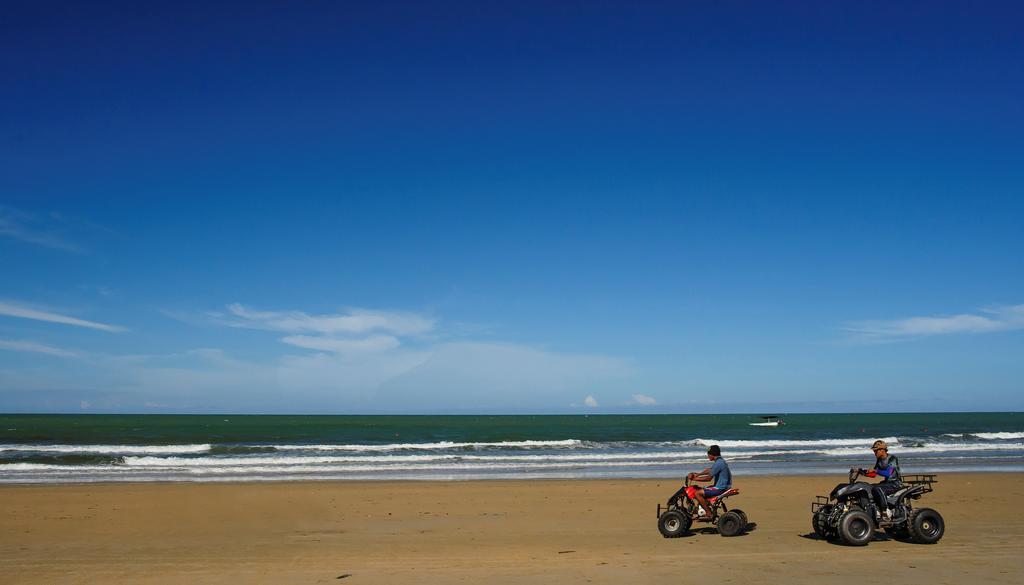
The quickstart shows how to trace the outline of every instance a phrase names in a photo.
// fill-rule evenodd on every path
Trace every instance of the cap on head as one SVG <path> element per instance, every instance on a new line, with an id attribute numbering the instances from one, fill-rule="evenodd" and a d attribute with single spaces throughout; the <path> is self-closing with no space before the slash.
<path id="1" fill-rule="evenodd" d="M 882 450 L 883 449 L 887 450 L 887 444 L 882 440 L 876 440 L 872 446 L 872 451 Z"/>
<path id="2" fill-rule="evenodd" d="M 717 457 L 721 457 L 721 450 L 719 446 L 717 445 L 711 445 L 708 450 L 708 455 L 713 455 Z"/>

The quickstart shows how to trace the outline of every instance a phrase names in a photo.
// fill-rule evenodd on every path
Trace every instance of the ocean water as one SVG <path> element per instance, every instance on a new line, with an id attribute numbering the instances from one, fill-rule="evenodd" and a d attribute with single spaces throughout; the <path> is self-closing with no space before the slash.
<path id="1" fill-rule="evenodd" d="M 752 415 L 285 416 L 224 415 L 0 415 L 0 483 L 37 483 L 155 481 L 221 481 L 422 479 L 441 480 L 539 478 L 671 478 L 705 467 L 707 446 L 718 443 L 735 475 L 796 474 L 844 474 L 848 468 L 872 465 L 871 443 L 880 437 L 900 459 L 904 474 L 949 471 L 1024 471 L 1024 413 L 929 413 L 925 414 L 783 414 L 784 427 L 751 426 L 762 419 Z"/>

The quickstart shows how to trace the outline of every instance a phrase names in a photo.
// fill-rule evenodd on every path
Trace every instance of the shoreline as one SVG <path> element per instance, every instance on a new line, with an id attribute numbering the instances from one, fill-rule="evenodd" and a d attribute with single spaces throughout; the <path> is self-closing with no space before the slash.
<path id="1" fill-rule="evenodd" d="M 235 487 L 256 486 L 340 486 L 349 485 L 366 486 L 372 484 L 387 486 L 398 484 L 442 485 L 451 484 L 519 484 L 608 483 L 647 482 L 670 483 L 677 477 L 649 476 L 645 477 L 540 477 L 518 478 L 499 477 L 489 478 L 467 478 L 455 477 L 443 479 L 418 478 L 414 479 L 401 478 L 395 479 L 379 478 L 359 479 L 283 479 L 275 478 L 248 480 L 226 479 L 220 480 L 157 479 L 152 482 L 107 482 L 103 480 L 92 482 L 33 484 L 0 484 L 0 495 L 5 490 L 17 488 L 65 488 L 191 486 L 231 486 Z M 769 479 L 773 478 L 828 479 L 838 483 L 843 481 L 843 474 L 810 472 L 776 473 L 733 473 L 733 478 Z M 903 475 L 916 475 L 928 473 L 955 476 L 999 474 L 1018 475 L 1024 480 L 1024 471 L 1008 469 L 955 471 L 905 471 Z M 681 471 L 678 477 L 680 483 L 685 477 L 687 471 Z"/>
<path id="2" fill-rule="evenodd" d="M 173 583 L 327 583 L 347 574 L 346 583 L 393 583 L 414 580 L 423 585 L 447 583 L 666 583 L 697 570 L 712 571 L 712 557 L 722 564 L 722 581 L 735 583 L 764 577 L 767 571 L 785 573 L 787 581 L 808 585 L 823 582 L 860 583 L 866 570 L 882 556 L 892 577 L 911 582 L 956 583 L 969 579 L 995 583 L 1016 583 L 1024 565 L 1018 549 L 1024 530 L 1020 501 L 1024 498 L 1024 473 L 941 473 L 935 490 L 917 505 L 936 508 L 946 518 L 947 534 L 937 545 L 919 545 L 880 539 L 863 548 L 841 547 L 810 536 L 810 502 L 844 480 L 835 476 L 736 476 L 740 494 L 728 502 L 745 510 L 755 529 L 737 538 L 724 538 L 698 525 L 684 538 L 663 539 L 656 529 L 656 508 L 682 484 L 682 469 L 678 479 L 641 479 L 397 481 L 285 481 L 228 483 L 164 482 L 0 486 L 0 556 L 7 578 L 16 583 L 88 582 Z"/>
<path id="3" fill-rule="evenodd" d="M 247 479 L 229 478 L 221 479 L 206 477 L 196 479 L 180 478 L 158 478 L 150 480 L 128 479 L 109 479 L 31 482 L 7 481 L 0 480 L 0 490 L 9 487 L 87 486 L 104 485 L 238 485 L 297 484 L 380 483 L 384 484 L 410 482 L 424 484 L 441 483 L 504 482 L 644 481 L 670 481 L 678 476 L 666 474 L 659 475 L 634 476 L 626 475 L 563 477 L 556 476 L 540 477 L 483 477 L 471 475 L 443 477 L 402 476 L 392 477 L 312 477 L 308 478 L 280 477 L 256 477 Z M 785 462 L 773 463 L 769 471 L 764 464 L 752 469 L 729 461 L 734 473 L 742 477 L 757 478 L 787 477 L 814 478 L 843 478 L 848 467 L 827 474 L 819 466 L 806 470 L 789 470 L 783 475 L 778 472 L 778 468 L 787 467 Z M 978 464 L 950 469 L 939 466 L 922 469 L 912 468 L 904 471 L 904 475 L 913 475 L 926 473 L 948 475 L 996 474 L 1024 474 L 1024 463 L 1004 466 Z M 0 473 L 4 467 L 0 465 Z"/>

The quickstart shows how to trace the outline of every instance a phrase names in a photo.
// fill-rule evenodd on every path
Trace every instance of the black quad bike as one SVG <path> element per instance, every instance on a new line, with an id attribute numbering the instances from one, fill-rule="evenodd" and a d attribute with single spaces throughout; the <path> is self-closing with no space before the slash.
<path id="1" fill-rule="evenodd" d="M 873 539 L 875 530 L 882 529 L 893 538 L 925 544 L 937 543 L 944 534 L 944 520 L 937 510 L 929 508 L 912 508 L 912 502 L 933 491 L 933 484 L 937 483 L 936 475 L 908 475 L 903 478 L 901 488 L 885 498 L 888 511 L 876 507 L 871 484 L 856 480 L 865 470 L 851 470 L 848 482 L 837 485 L 828 497 L 816 495 L 816 501 L 812 503 L 812 527 L 819 537 L 853 546 L 864 546 Z"/>
<path id="2" fill-rule="evenodd" d="M 725 502 L 727 498 L 739 493 L 739 489 L 733 488 L 716 497 L 707 498 L 711 509 L 706 511 L 706 515 L 702 516 L 698 514 L 698 504 L 695 498 L 696 490 L 703 489 L 696 485 L 691 485 L 688 477 L 683 486 L 668 499 L 666 504 L 658 504 L 657 511 L 659 532 L 666 538 L 677 538 L 687 533 L 694 522 L 706 518 L 712 524 L 716 525 L 720 534 L 727 537 L 736 536 L 744 532 L 748 524 L 747 515 L 740 509 L 729 510 Z"/>

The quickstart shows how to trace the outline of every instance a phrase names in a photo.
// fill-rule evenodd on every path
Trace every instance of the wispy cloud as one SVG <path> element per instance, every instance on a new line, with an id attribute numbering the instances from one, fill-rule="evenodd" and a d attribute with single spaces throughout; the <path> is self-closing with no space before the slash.
<path id="1" fill-rule="evenodd" d="M 647 406 L 656 405 L 658 401 L 654 398 L 643 394 L 633 394 L 632 397 L 634 403 L 640 405 Z"/>
<path id="2" fill-rule="evenodd" d="M 20 241 L 53 249 L 79 253 L 84 252 L 80 246 L 68 240 L 53 227 L 52 222 L 44 221 L 35 215 L 0 205 L 0 236 L 5 236 Z"/>
<path id="3" fill-rule="evenodd" d="M 385 335 L 376 335 L 361 339 L 339 339 L 327 337 L 307 336 L 288 336 L 281 339 L 282 342 L 302 348 L 339 353 L 345 353 L 375 351 L 382 351 L 397 348 L 401 343 L 396 337 Z"/>
<path id="4" fill-rule="evenodd" d="M 375 352 L 391 350 L 402 345 L 401 338 L 427 334 L 435 328 L 435 320 L 415 313 L 358 309 L 352 309 L 340 314 L 310 314 L 299 311 L 265 311 L 253 309 L 234 302 L 226 307 L 227 313 L 218 312 L 208 313 L 216 321 L 227 326 L 272 331 L 292 334 L 279 339 L 283 343 L 301 348 L 340 354 Z"/>
<path id="5" fill-rule="evenodd" d="M 890 320 L 873 320 L 850 323 L 842 329 L 851 336 L 851 340 L 869 343 L 884 343 L 904 341 L 925 337 L 954 334 L 975 334 L 1024 329 L 1024 304 L 982 309 L 978 313 L 941 316 L 915 317 Z"/>
<path id="6" fill-rule="evenodd" d="M 0 350 L 45 354 L 60 357 L 79 357 L 79 352 L 64 349 L 32 341 L 18 340 L 6 340 L 0 339 Z"/>
<path id="7" fill-rule="evenodd" d="M 118 326 L 80 319 L 48 311 L 41 310 L 15 303 L 0 301 L 0 315 L 75 326 L 111 332 L 121 332 L 127 329 Z"/>
<path id="8" fill-rule="evenodd" d="M 599 405 L 596 399 L 591 395 L 585 397 L 583 402 L 585 406 L 592 408 L 598 407 Z"/>
<path id="9" fill-rule="evenodd" d="M 380 331 L 388 332 L 402 336 L 426 333 L 433 329 L 435 320 L 411 313 L 375 311 L 362 309 L 351 309 L 345 314 L 310 315 L 300 311 L 259 311 L 248 308 L 238 303 L 226 306 L 229 313 L 226 323 L 233 326 L 294 333 L 343 334 L 358 334 Z"/>

